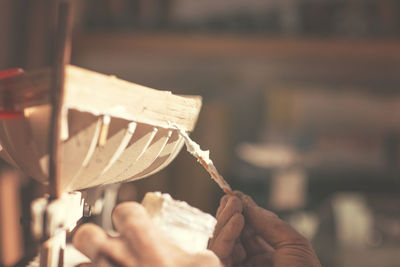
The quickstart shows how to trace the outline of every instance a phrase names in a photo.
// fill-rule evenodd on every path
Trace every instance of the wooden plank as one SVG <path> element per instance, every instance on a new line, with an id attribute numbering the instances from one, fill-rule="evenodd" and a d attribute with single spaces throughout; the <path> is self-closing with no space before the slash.
<path id="1" fill-rule="evenodd" d="M 74 66 L 68 65 L 66 68 L 64 106 L 70 108 L 98 115 L 107 115 L 132 121 L 136 121 L 166 128 L 170 128 L 170 122 L 190 131 L 194 128 L 201 105 L 201 97 L 197 96 L 183 96 L 175 95 L 168 91 L 161 91 L 122 80 L 115 77 L 102 74 Z M 42 69 L 6 79 L 0 80 L 0 109 L 5 107 L 4 99 L 9 99 L 7 105 L 19 110 L 29 107 L 41 105 L 49 103 L 50 70 L 46 69 Z"/>
<path id="2" fill-rule="evenodd" d="M 79 62 L 79 58 L 87 53 L 113 51 L 118 49 L 118 53 L 124 54 L 128 52 L 144 55 L 155 55 L 159 56 L 170 55 L 176 58 L 185 58 L 189 56 L 194 56 L 210 58 L 254 58 L 262 60 L 307 60 L 311 59 L 328 60 L 368 60 L 400 62 L 400 40 L 394 39 L 372 39 L 360 38 L 356 39 L 342 38 L 287 38 L 256 35 L 243 36 L 237 35 L 211 35 L 201 34 L 195 35 L 138 33 L 134 34 L 124 33 L 97 32 L 78 36 L 74 42 L 74 59 Z"/>
<path id="3" fill-rule="evenodd" d="M 193 130 L 201 104 L 201 97 L 185 97 L 174 95 L 168 91 L 162 91 L 124 81 L 111 76 L 104 75 L 70 65 L 67 69 L 65 104 L 67 107 L 100 115 L 105 114 L 123 119 L 141 122 L 170 129 L 170 123 L 175 123 L 189 130 Z"/>

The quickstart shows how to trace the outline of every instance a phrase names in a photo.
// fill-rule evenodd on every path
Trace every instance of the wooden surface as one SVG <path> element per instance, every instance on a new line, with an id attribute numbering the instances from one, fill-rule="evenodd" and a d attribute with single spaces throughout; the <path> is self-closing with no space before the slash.
<path id="1" fill-rule="evenodd" d="M 60 151 L 62 160 L 60 166 L 60 191 L 69 191 L 95 186 L 144 178 L 164 168 L 172 161 L 183 146 L 183 141 L 177 130 L 172 125 L 189 130 L 194 128 L 201 106 L 201 98 L 180 96 L 142 86 L 74 66 L 68 65 L 66 69 L 65 96 L 61 111 L 61 137 Z M 7 94 L 13 103 L 14 109 L 23 109 L 24 115 L 21 119 L 0 121 L 0 143 L 4 149 L 3 158 L 20 167 L 24 173 L 44 183 L 48 183 L 48 167 L 49 161 L 47 141 L 49 136 L 50 109 L 49 105 L 49 90 L 50 70 L 40 70 L 0 81 L 0 93 Z"/>
<path id="2" fill-rule="evenodd" d="M 201 105 L 201 101 L 200 97 L 185 97 L 174 95 L 166 91 L 161 91 L 142 86 L 124 81 L 111 76 L 104 75 L 73 66 L 68 66 L 66 74 L 66 79 L 65 104 L 67 107 L 96 114 L 106 114 L 111 116 L 150 124 L 160 126 L 166 128 L 170 128 L 170 124 L 174 123 L 190 131 L 194 128 Z"/>
<path id="3" fill-rule="evenodd" d="M 60 151 L 62 160 L 60 164 L 60 191 L 71 191 L 95 186 L 128 181 L 144 178 L 165 168 L 176 156 L 183 146 L 183 140 L 177 130 L 163 128 L 143 123 L 129 121 L 115 118 L 111 118 L 105 144 L 99 145 L 99 139 L 101 130 L 104 122 L 103 117 L 70 109 L 67 116 L 68 132 L 68 138 L 60 143 Z M 48 166 L 47 138 L 49 123 L 45 118 L 49 118 L 50 107 L 46 106 L 30 108 L 23 119 L 15 120 L 1 121 L 0 128 L 0 138 L 2 146 L 9 156 L 24 173 L 44 183 L 48 182 L 47 174 Z"/>
<path id="4" fill-rule="evenodd" d="M 70 65 L 66 66 L 65 91 L 65 97 L 63 105 L 68 108 L 76 109 L 85 112 L 89 112 L 97 115 L 106 114 L 114 117 L 146 123 L 166 128 L 170 128 L 170 123 L 174 123 L 181 127 L 190 131 L 194 128 L 201 105 L 201 98 L 193 96 L 182 96 L 174 95 L 167 91 L 162 91 L 121 80 L 113 76 L 105 75 L 74 66 Z M 49 103 L 49 86 L 50 74 L 49 70 L 39 70 L 28 73 L 0 81 L 0 97 L 4 98 L 6 96 L 10 99 L 13 104 L 14 109 L 18 110 L 28 107 L 41 105 Z"/>
<path id="5" fill-rule="evenodd" d="M 71 48 L 72 20 L 71 3 L 67 2 L 60 2 L 58 10 L 58 21 L 55 44 L 55 54 L 53 58 L 54 62 L 52 68 L 50 97 L 51 101 L 51 118 L 49 132 L 50 130 L 49 149 L 49 191 L 50 199 L 55 199 L 60 198 L 61 194 L 60 179 L 60 168 L 62 159 L 61 156 L 60 148 L 63 106 L 64 100 L 65 69 L 70 60 Z"/>
<path id="6" fill-rule="evenodd" d="M 72 62 L 87 67 L 95 66 L 102 71 L 113 71 L 122 77 L 152 86 L 177 89 L 183 92 L 191 88 L 203 91 L 201 95 L 214 94 L 205 88 L 196 87 L 205 84 L 211 87 L 210 83 L 225 78 L 226 89 L 218 83 L 219 92 L 240 85 L 243 79 L 252 79 L 244 82 L 250 85 L 264 86 L 277 81 L 304 81 L 316 84 L 352 84 L 365 88 L 373 87 L 379 90 L 388 88 L 392 89 L 400 83 L 400 40 L 392 39 L 371 39 L 299 38 L 267 37 L 251 35 L 242 36 L 226 35 L 154 34 L 132 33 L 101 33 L 83 34 L 75 39 Z M 200 79 L 207 75 L 209 79 L 205 81 Z M 250 88 L 242 88 L 242 92 L 246 92 Z M 190 76 L 190 72 L 194 72 L 198 75 Z M 179 84 L 174 80 L 180 79 Z M 198 93 L 192 89 L 193 93 Z"/>
<path id="7" fill-rule="evenodd" d="M 348 60 L 357 58 L 362 59 L 374 59 L 382 61 L 388 59 L 392 61 L 400 60 L 399 50 L 400 40 L 392 39 L 380 39 L 312 38 L 304 38 L 264 37 L 260 35 L 231 35 L 227 34 L 223 35 L 158 34 L 130 33 L 113 33 L 102 32 L 83 34 L 76 39 L 75 42 L 77 52 L 91 48 L 95 51 L 112 48 L 116 52 L 122 53 L 127 51 L 138 50 L 143 53 L 150 53 L 154 54 L 168 52 L 182 55 L 180 56 L 193 55 L 219 57 L 231 56 L 238 57 L 254 56 L 261 59 L 265 58 L 282 59 L 309 59 L 316 58 L 327 59 L 329 58 L 339 60 L 338 56 L 349 56 Z M 240 55 L 235 53 L 242 50 Z M 95 42 L 98 46 L 92 47 Z"/>

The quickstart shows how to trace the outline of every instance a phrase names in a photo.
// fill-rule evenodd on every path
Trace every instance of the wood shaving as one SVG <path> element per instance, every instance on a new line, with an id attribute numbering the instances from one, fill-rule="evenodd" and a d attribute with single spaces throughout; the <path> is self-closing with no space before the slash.
<path id="1" fill-rule="evenodd" d="M 180 134 L 184 139 L 188 152 L 198 159 L 198 160 L 211 176 L 213 179 L 225 193 L 230 194 L 232 194 L 232 190 L 230 186 L 225 180 L 218 172 L 215 166 L 209 156 L 209 150 L 203 151 L 205 150 L 201 150 L 200 146 L 190 138 L 186 132 L 180 129 L 178 129 L 180 133 Z"/>

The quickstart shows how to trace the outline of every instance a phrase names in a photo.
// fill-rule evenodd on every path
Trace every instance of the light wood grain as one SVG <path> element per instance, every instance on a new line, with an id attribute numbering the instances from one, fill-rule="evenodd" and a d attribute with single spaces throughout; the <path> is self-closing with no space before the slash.
<path id="1" fill-rule="evenodd" d="M 183 96 L 175 95 L 168 91 L 163 91 L 154 89 L 119 79 L 114 76 L 106 75 L 74 66 L 68 65 L 66 68 L 64 106 L 69 108 L 91 113 L 97 115 L 107 115 L 128 120 L 141 122 L 166 128 L 170 128 L 170 122 L 190 131 L 192 131 L 197 120 L 198 112 L 201 107 L 201 97 L 197 96 Z M 0 80 L 0 108 L 4 108 L 6 104 L 3 102 L 7 100 L 7 105 L 12 107 L 19 110 L 29 107 L 41 105 L 49 103 L 50 71 L 46 69 L 25 73 L 21 75 L 7 79 Z"/>

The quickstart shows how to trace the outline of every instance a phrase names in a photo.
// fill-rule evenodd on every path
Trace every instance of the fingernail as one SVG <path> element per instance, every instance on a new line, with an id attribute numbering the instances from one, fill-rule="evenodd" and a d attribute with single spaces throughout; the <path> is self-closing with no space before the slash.
<path id="1" fill-rule="evenodd" d="M 238 191 L 234 190 L 236 191 L 233 191 L 233 195 L 240 197 L 245 194 L 241 193 L 243 192 Z"/>

